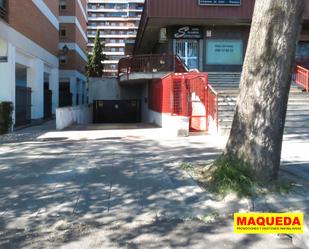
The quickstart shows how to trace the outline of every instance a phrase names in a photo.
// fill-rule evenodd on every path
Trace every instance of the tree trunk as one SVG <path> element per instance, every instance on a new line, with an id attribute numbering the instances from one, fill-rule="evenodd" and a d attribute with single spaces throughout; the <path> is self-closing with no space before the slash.
<path id="1" fill-rule="evenodd" d="M 289 94 L 292 76 L 297 40 L 300 32 L 303 13 L 305 7 L 304 0 L 256 0 L 254 13 L 246 55 L 244 63 L 240 86 L 240 93 L 238 98 L 231 131 L 229 139 L 226 147 L 225 154 L 232 154 L 247 161 L 253 166 L 256 171 L 258 179 L 265 181 L 269 181 L 277 178 L 280 164 L 283 134 Z"/>

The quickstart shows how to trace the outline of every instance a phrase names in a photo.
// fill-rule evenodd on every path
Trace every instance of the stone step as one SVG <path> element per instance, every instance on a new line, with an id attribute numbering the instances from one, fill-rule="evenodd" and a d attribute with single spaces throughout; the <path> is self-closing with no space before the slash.
<path id="1" fill-rule="evenodd" d="M 305 103 L 300 101 L 301 102 L 295 101 L 290 101 L 288 104 L 288 108 L 293 109 L 293 110 L 296 109 L 305 109 L 305 110 L 309 108 L 309 103 Z M 223 107 L 226 106 L 235 106 L 236 104 L 236 100 L 232 100 L 228 99 L 230 100 L 224 100 L 218 101 L 218 105 Z"/>
<path id="2" fill-rule="evenodd" d="M 287 117 L 286 120 L 286 126 L 295 127 L 308 127 L 309 129 L 309 117 L 307 118 L 292 118 Z M 220 124 L 231 124 L 233 120 L 233 116 L 235 115 L 233 115 L 229 117 L 221 118 L 219 117 Z"/>
<path id="3" fill-rule="evenodd" d="M 309 132 L 308 128 L 294 128 L 296 127 L 291 128 L 285 127 L 284 132 L 285 135 L 298 134 L 308 134 Z M 224 135 L 229 135 L 231 127 L 232 126 L 219 126 L 219 134 Z"/>
<path id="4" fill-rule="evenodd" d="M 210 82 L 214 82 L 210 85 L 219 93 L 218 101 L 219 113 L 218 112 L 219 120 L 219 129 L 221 134 L 228 134 L 230 130 L 232 123 L 236 103 L 239 92 L 239 81 L 235 81 L 235 77 L 233 80 L 229 80 L 226 74 L 224 78 L 219 79 L 219 77 L 215 78 L 210 78 Z M 286 121 L 285 128 L 285 133 L 309 133 L 309 94 L 302 91 L 296 84 L 292 84 L 289 98 Z"/>
<path id="5" fill-rule="evenodd" d="M 309 111 L 307 112 L 303 112 L 299 111 L 301 112 L 288 112 L 286 118 L 286 120 L 291 120 L 289 121 L 296 120 L 307 120 L 305 121 L 309 122 Z M 232 121 L 232 120 L 234 116 L 234 111 L 230 111 L 226 112 L 219 112 L 218 116 L 219 118 L 219 120 L 227 120 Z"/>

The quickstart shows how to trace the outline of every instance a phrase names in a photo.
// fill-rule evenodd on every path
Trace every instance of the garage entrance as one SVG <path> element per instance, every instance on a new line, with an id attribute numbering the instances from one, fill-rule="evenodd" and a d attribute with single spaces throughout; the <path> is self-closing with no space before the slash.
<path id="1" fill-rule="evenodd" d="M 94 101 L 93 111 L 94 123 L 137 123 L 141 122 L 141 105 L 140 100 L 135 99 L 133 100 L 98 100 Z"/>

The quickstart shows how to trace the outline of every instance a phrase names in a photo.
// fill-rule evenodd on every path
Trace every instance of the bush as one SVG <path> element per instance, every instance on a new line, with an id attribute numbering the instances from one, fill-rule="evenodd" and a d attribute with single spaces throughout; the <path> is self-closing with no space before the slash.
<path id="1" fill-rule="evenodd" d="M 10 131 L 10 129 L 13 123 L 12 117 L 13 109 L 13 103 L 11 102 L 0 102 L 0 134 L 4 134 Z"/>

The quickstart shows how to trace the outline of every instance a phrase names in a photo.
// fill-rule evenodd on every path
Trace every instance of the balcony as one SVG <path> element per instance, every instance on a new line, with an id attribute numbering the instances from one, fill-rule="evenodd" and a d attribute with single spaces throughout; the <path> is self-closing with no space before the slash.
<path id="1" fill-rule="evenodd" d="M 7 0 L 0 0 L 0 18 L 7 20 Z"/>
<path id="2" fill-rule="evenodd" d="M 188 72 L 188 68 L 177 55 L 169 54 L 152 54 L 150 55 L 140 55 L 122 58 L 118 64 L 118 75 L 120 83 L 139 83 L 137 82 L 153 79 L 159 79 L 171 72 L 178 72 L 176 73 Z"/>

